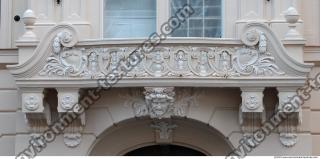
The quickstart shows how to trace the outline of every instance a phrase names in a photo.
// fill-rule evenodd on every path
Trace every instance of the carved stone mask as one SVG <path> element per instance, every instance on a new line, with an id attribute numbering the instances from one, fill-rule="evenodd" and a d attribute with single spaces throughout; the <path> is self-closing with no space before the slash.
<path id="1" fill-rule="evenodd" d="M 150 111 L 154 116 L 159 117 L 163 116 L 168 110 L 170 103 L 166 100 L 168 99 L 163 98 L 159 98 L 157 99 L 153 99 L 151 103 Z"/>
<path id="2" fill-rule="evenodd" d="M 170 88 L 146 88 L 146 91 L 143 93 L 147 96 L 145 96 L 146 103 L 148 107 L 149 112 L 151 117 L 161 118 L 165 116 L 167 112 L 171 111 L 171 108 L 174 102 L 174 95 L 173 88 L 169 89 Z"/>

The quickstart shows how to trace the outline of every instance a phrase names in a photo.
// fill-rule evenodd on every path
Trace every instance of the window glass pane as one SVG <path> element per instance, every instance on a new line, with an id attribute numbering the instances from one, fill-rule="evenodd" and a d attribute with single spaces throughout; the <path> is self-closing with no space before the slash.
<path id="1" fill-rule="evenodd" d="M 183 7 L 184 5 L 188 3 L 188 0 L 175 0 L 170 3 L 172 3 L 172 7 L 179 8 Z"/>
<path id="2" fill-rule="evenodd" d="M 104 38 L 120 38 L 141 37 L 148 37 L 152 33 L 156 31 L 156 0 L 104 0 Z"/>
<path id="3" fill-rule="evenodd" d="M 221 13 L 221 1 L 223 0 L 171 0 L 171 15 L 174 15 L 176 10 L 186 4 L 190 4 L 193 8 L 195 12 L 191 17 L 186 20 L 186 22 L 173 32 L 172 36 L 175 37 L 221 37 L 222 20 L 220 19 L 222 18 Z"/>
<path id="4" fill-rule="evenodd" d="M 201 19 L 197 20 L 199 19 L 196 20 L 194 19 L 190 19 L 189 22 L 189 36 L 192 37 L 203 37 L 203 20 Z"/>
<path id="5" fill-rule="evenodd" d="M 205 24 L 206 28 L 211 27 L 215 27 L 220 26 L 221 22 L 221 20 L 219 19 L 205 19 L 204 22 L 205 20 Z"/>
<path id="6" fill-rule="evenodd" d="M 205 5 L 206 6 L 221 6 L 221 0 L 206 0 L 204 1 Z"/>
<path id="7" fill-rule="evenodd" d="M 203 7 L 198 7 L 200 6 L 196 7 L 193 7 L 194 11 L 194 14 L 190 17 L 193 18 L 202 18 L 203 16 Z"/>
<path id="8" fill-rule="evenodd" d="M 220 7 L 206 7 L 204 8 L 205 12 L 205 16 L 208 17 L 215 18 L 213 17 L 217 18 L 220 18 L 221 16 L 221 12 Z"/>
<path id="9" fill-rule="evenodd" d="M 189 23 L 190 22 L 186 21 L 183 23 L 182 22 L 179 28 L 180 29 L 175 30 L 172 34 L 173 37 L 188 37 L 188 28 L 187 30 Z"/>
<path id="10" fill-rule="evenodd" d="M 203 7 L 203 0 L 189 0 L 189 4 L 193 7 Z"/>
<path id="11" fill-rule="evenodd" d="M 221 32 L 221 28 L 217 27 L 213 27 L 215 28 L 206 28 L 205 31 L 205 37 L 216 37 L 221 38 L 222 37 Z"/>

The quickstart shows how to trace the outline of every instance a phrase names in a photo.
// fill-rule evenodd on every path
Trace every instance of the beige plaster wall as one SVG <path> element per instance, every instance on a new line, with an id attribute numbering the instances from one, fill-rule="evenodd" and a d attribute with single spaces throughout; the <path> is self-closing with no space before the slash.
<path id="1" fill-rule="evenodd" d="M 16 124 L 16 112 L 18 108 L 19 104 L 17 89 L 14 81 L 12 77 L 8 71 L 4 69 L 0 70 L 0 102 L 1 100 L 0 107 L 0 154 L 3 155 L 13 155 L 15 150 L 14 148 L 15 146 Z"/>
<path id="2" fill-rule="evenodd" d="M 311 99 L 304 104 L 304 110 L 308 112 L 309 113 L 305 115 L 307 119 L 306 124 L 309 124 L 310 130 L 311 135 L 312 133 L 312 137 L 313 155 L 320 155 L 320 123 L 319 125 L 320 117 L 320 90 L 316 91 L 313 91 L 311 94 Z M 313 70 L 310 75 L 310 77 L 314 77 L 316 74 L 320 73 L 320 67 L 318 66 L 316 66 Z"/>
<path id="3" fill-rule="evenodd" d="M 103 98 L 90 109 L 87 113 L 87 123 L 81 145 L 74 149 L 69 149 L 64 145 L 62 137 L 58 137 L 56 142 L 43 152 L 43 154 L 51 155 L 61 151 L 60 155 L 86 155 L 97 137 L 105 132 L 105 130 L 122 121 L 130 118 L 134 118 L 134 114 L 131 108 L 126 105 L 125 100 L 120 97 L 128 91 L 125 89 L 118 89 L 111 92 L 106 92 Z M 240 90 L 236 89 L 203 89 L 204 96 L 200 97 L 197 105 L 191 107 L 186 118 L 195 119 L 215 128 L 230 139 L 230 142 L 236 145 L 241 137 L 238 121 L 238 111 L 240 100 Z M 18 152 L 26 145 L 29 138 L 29 130 L 24 117 L 24 114 L 20 112 L 20 98 L 14 80 L 2 63 L 0 69 L 0 155 L 13 155 Z M 301 153 L 320 155 L 320 127 L 319 123 L 320 117 L 320 92 L 313 92 L 311 99 L 304 104 L 303 109 L 303 121 L 299 131 L 300 135 L 298 145 L 291 149 L 283 148 L 278 140 L 278 134 L 274 134 L 252 154 L 260 154 L 258 155 L 273 153 L 279 155 L 283 154 L 290 155 L 305 155 Z M 61 19 L 61 8 L 54 6 L 48 21 L 42 19 L 38 21 L 36 33 L 40 38 L 47 29 L 60 22 L 71 22 L 78 26 L 84 33 L 82 38 L 100 38 L 101 29 L 99 8 L 100 0 L 90 0 L 90 3 L 85 3 L 86 10 L 78 10 L 81 14 L 80 20 L 76 21 L 65 19 Z M 36 0 L 13 0 L 9 11 L 1 14 L 1 19 L 7 19 L 8 23 L 1 22 L 1 28 L 6 27 L 12 31 L 0 35 L 0 48 L 15 48 L 15 41 L 23 32 L 23 24 L 21 21 L 17 23 L 12 20 L 14 15 L 22 15 L 25 9 L 30 7 L 38 11 L 44 11 L 43 8 L 47 7 L 48 3 L 42 3 L 38 5 Z M 303 26 L 299 26 L 301 33 L 305 36 L 308 46 L 320 46 L 320 21 L 319 17 L 314 15 L 319 15 L 320 5 L 319 0 L 308 0 L 308 3 L 302 3 L 302 0 L 295 0 L 294 2 L 302 16 Z M 288 7 L 289 0 L 284 0 L 278 5 L 271 5 L 267 4 L 262 0 L 254 2 L 264 9 L 260 11 L 256 8 L 258 17 L 265 20 L 274 20 L 271 26 L 281 28 L 278 33 L 281 37 L 286 30 L 282 12 Z M 242 11 L 226 9 L 225 17 L 228 17 L 226 21 L 225 37 L 230 38 L 234 38 L 237 34 L 237 30 L 235 21 L 250 17 L 250 6 L 245 6 Z M 265 94 L 270 94 L 266 101 L 267 110 L 272 111 L 276 100 L 274 96 L 275 92 L 271 90 Z M 238 7 L 230 0 L 225 0 L 229 3 L 224 7 Z M 319 65 L 313 71 L 313 75 L 320 71 Z M 65 17 L 73 13 L 65 12 Z"/>

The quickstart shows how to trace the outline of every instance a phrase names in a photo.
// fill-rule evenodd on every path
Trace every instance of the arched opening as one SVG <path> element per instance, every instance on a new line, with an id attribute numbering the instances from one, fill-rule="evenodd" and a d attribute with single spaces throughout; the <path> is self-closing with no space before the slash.
<path id="1" fill-rule="evenodd" d="M 152 146 L 148 146 L 136 149 L 125 154 L 125 156 L 205 156 L 205 154 L 199 151 L 189 148 L 183 146 L 173 145 L 154 145 Z"/>
<path id="2" fill-rule="evenodd" d="M 202 155 L 223 156 L 228 154 L 232 151 L 233 147 L 229 141 L 228 138 L 223 135 L 217 130 L 207 124 L 195 120 L 184 118 L 174 118 L 169 120 L 178 126 L 172 132 L 170 139 L 164 143 L 157 140 L 157 131 L 150 126 L 153 122 L 153 120 L 146 118 L 143 119 L 139 118 L 137 119 L 132 119 L 123 121 L 109 128 L 102 133 L 91 147 L 91 148 L 87 155 L 98 156 L 130 155 L 155 155 L 153 156 L 161 155 L 188 155 L 193 156 Z M 165 153 L 157 152 L 153 151 L 165 150 L 170 151 Z"/>

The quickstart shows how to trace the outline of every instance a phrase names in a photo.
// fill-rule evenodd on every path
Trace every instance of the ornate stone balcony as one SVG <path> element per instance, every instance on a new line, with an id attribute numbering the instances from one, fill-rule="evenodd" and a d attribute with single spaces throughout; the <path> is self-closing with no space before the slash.
<path id="1" fill-rule="evenodd" d="M 274 33 L 265 25 L 258 23 L 251 23 L 246 26 L 241 39 L 203 39 L 191 38 L 187 39 L 169 38 L 155 48 L 152 52 L 145 55 L 140 63 L 120 79 L 113 87 L 145 87 L 145 104 L 136 110 L 138 116 L 149 116 L 153 118 L 168 118 L 172 116 L 183 116 L 182 111 L 172 112 L 160 117 L 162 107 L 174 107 L 175 95 L 174 87 L 239 87 L 242 91 L 242 103 L 239 111 L 240 117 L 239 121 L 245 133 L 252 133 L 252 120 L 263 122 L 266 118 L 263 100 L 263 92 L 266 87 L 276 87 L 279 92 L 279 106 L 295 94 L 297 88 L 303 86 L 312 66 L 295 61 L 286 50 Z M 45 103 L 43 91 L 47 88 L 55 88 L 57 92 L 58 105 L 57 112 L 62 113 L 67 111 L 73 105 L 78 102 L 80 95 L 80 89 L 97 87 L 102 84 L 98 79 L 103 79 L 116 68 L 121 60 L 126 58 L 141 45 L 143 41 L 137 40 L 98 40 L 78 41 L 78 33 L 71 25 L 58 25 L 52 29 L 38 45 L 31 58 L 18 65 L 9 67 L 22 93 L 22 111 L 26 113 L 30 124 L 41 119 L 50 124 L 51 118 L 48 107 Z M 292 119 L 301 122 L 301 110 L 297 110 L 297 115 Z M 80 120 L 80 126 L 85 124 L 84 115 Z M 160 111 L 150 111 L 155 107 L 159 107 Z"/>

